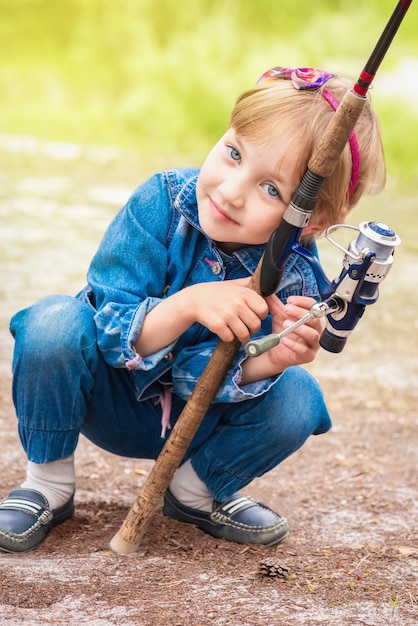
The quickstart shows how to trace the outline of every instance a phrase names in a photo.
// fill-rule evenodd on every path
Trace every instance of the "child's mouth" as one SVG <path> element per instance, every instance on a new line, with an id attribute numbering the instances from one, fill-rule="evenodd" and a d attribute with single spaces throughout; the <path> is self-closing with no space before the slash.
<path id="1" fill-rule="evenodd" d="M 217 220 L 224 223 L 236 224 L 238 223 L 234 220 L 209 197 L 209 205 L 212 216 Z"/>

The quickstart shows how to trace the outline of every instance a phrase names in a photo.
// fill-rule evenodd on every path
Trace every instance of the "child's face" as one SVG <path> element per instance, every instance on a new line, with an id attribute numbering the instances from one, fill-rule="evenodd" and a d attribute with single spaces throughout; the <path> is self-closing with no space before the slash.
<path id="1" fill-rule="evenodd" d="M 241 138 L 230 128 L 210 152 L 202 166 L 197 185 L 198 214 L 201 227 L 208 237 L 217 242 L 219 248 L 228 253 L 250 245 L 266 243 L 272 233 L 278 226 L 286 210 L 297 182 L 296 177 L 296 152 L 287 138 L 275 135 L 266 142 L 260 143 Z"/>

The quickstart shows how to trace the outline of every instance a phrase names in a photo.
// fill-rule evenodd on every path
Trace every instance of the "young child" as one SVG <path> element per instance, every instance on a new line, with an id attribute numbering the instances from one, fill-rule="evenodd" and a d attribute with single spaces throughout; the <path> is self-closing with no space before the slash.
<path id="1" fill-rule="evenodd" d="M 88 285 L 77 297 L 51 296 L 14 315 L 10 329 L 15 338 L 13 393 L 20 438 L 28 459 L 26 480 L 4 499 L 0 507 L 0 549 L 17 553 L 36 548 L 51 528 L 73 516 L 75 487 L 74 454 L 80 432 L 102 449 L 127 457 L 156 459 L 219 339 L 230 342 L 234 335 L 244 344 L 252 336 L 278 332 L 303 316 L 320 296 L 313 273 L 304 258 L 294 254 L 288 259 L 278 294 L 264 299 L 246 286 L 258 263 L 271 233 L 277 228 L 314 149 L 351 82 L 319 70 L 276 68 L 265 74 L 256 87 L 239 96 L 228 129 L 208 155 L 201 169 L 179 169 L 158 173 L 138 188 L 111 223 L 88 270 Z M 300 366 L 315 359 L 324 322 L 315 319 L 287 336 L 279 345 L 257 358 L 247 359 L 242 345 L 164 497 L 163 514 L 196 525 L 211 535 L 239 543 L 276 544 L 289 534 L 285 518 L 240 492 L 252 480 L 270 471 L 301 446 L 310 435 L 328 431 L 332 425 L 318 383 Z M 326 181 L 304 234 L 304 244 L 315 251 L 314 237 L 331 224 L 341 222 L 363 194 L 378 191 L 384 184 L 384 160 L 377 120 L 368 102 L 333 173 Z"/>

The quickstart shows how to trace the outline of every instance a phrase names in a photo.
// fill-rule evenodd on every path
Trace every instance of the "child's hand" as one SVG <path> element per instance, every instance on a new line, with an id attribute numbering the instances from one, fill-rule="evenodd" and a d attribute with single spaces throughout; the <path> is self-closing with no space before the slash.
<path id="1" fill-rule="evenodd" d="M 135 344 L 136 351 L 143 357 L 153 354 L 175 340 L 195 322 L 199 322 L 226 342 L 232 341 L 235 335 L 242 343 L 248 341 L 251 335 L 259 330 L 261 326 L 261 320 L 268 315 L 268 306 L 265 300 L 254 291 L 246 287 L 250 279 L 246 278 L 221 282 L 198 283 L 179 291 L 164 299 L 146 315 L 140 335 Z"/>
<path id="2" fill-rule="evenodd" d="M 297 329 L 282 339 L 279 345 L 270 350 L 267 354 L 274 365 L 284 369 L 290 366 L 303 364 L 313 361 L 319 348 L 319 340 L 324 328 L 324 319 L 315 318 Z M 270 312 L 272 316 L 273 333 L 278 333 L 287 328 L 306 314 L 316 302 L 313 298 L 298 296 L 290 296 L 285 305 L 275 296 L 269 296 L 267 300 Z"/>
<path id="3" fill-rule="evenodd" d="M 196 284 L 184 291 L 189 291 L 190 299 L 188 305 L 195 321 L 200 323 L 219 336 L 222 341 L 230 342 L 236 336 L 242 343 L 248 341 L 251 335 L 259 330 L 261 326 L 261 321 L 268 315 L 268 306 L 265 300 L 254 291 L 245 286 L 249 283 L 249 279 L 239 279 L 222 282 L 204 283 Z"/>

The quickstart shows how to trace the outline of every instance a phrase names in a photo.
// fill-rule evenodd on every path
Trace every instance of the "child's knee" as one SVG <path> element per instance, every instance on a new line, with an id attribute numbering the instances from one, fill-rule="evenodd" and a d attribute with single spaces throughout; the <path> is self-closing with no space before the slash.
<path id="1" fill-rule="evenodd" d="M 89 341 L 91 337 L 95 335 L 93 312 L 83 303 L 73 297 L 57 295 L 59 296 L 50 296 L 23 310 L 14 315 L 10 324 L 10 331 L 15 339 L 16 349 L 30 351 L 34 356 L 46 355 L 51 353 L 66 351 L 83 343 Z"/>
<path id="2" fill-rule="evenodd" d="M 294 405 L 305 407 L 320 405 L 324 404 L 323 393 L 316 379 L 307 371 L 301 367 L 289 367 L 283 374 L 279 382 L 279 393 L 289 402 Z"/>
<path id="3" fill-rule="evenodd" d="M 331 422 L 322 391 L 318 383 L 310 373 L 299 367 L 292 367 L 285 371 L 280 380 L 268 393 L 271 397 L 267 401 L 270 406 L 269 411 L 277 426 L 278 432 L 285 430 L 289 433 L 300 431 L 300 436 L 308 436 L 312 434 L 318 434 L 328 431 L 331 427 Z"/>

